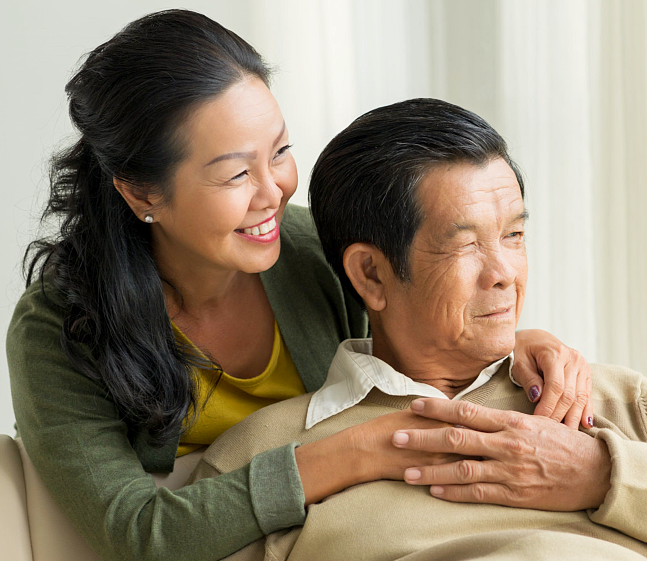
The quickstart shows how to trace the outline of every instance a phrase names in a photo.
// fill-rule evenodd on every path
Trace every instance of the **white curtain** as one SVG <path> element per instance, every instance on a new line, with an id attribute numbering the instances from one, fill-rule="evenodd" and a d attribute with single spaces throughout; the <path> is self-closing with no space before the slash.
<path id="1" fill-rule="evenodd" d="M 376 106 L 416 96 L 440 97 L 468 108 L 485 117 L 508 140 L 513 156 L 523 168 L 527 184 L 527 205 L 531 215 L 528 232 L 530 279 L 521 327 L 542 327 L 584 353 L 590 361 L 620 363 L 647 373 L 647 189 L 645 174 L 647 151 L 647 3 L 643 0 L 422 0 L 286 1 L 277 5 L 260 0 L 249 3 L 256 22 L 251 34 L 264 54 L 279 66 L 275 88 L 296 144 L 294 149 L 301 173 L 301 185 L 296 201 L 306 205 L 306 176 L 324 144 L 355 117 Z"/>
<path id="2" fill-rule="evenodd" d="M 531 215 L 527 237 L 531 279 L 521 326 L 546 328 L 593 361 L 623 364 L 647 373 L 647 191 L 645 184 L 647 153 L 647 0 L 236 0 L 186 0 L 183 6 L 207 14 L 251 42 L 277 70 L 273 89 L 285 114 L 301 176 L 295 202 L 307 205 L 308 174 L 319 152 L 332 137 L 358 115 L 377 106 L 421 95 L 446 99 L 479 113 L 504 135 L 527 178 L 527 205 Z M 4 332 L 22 290 L 18 264 L 25 245 L 37 235 L 37 217 L 47 194 L 46 162 L 51 152 L 71 132 L 62 88 L 79 58 L 140 15 L 168 7 L 159 0 L 115 0 L 109 3 L 89 3 L 82 0 L 60 0 L 35 7 L 28 3 L 10 2 L 0 23 L 0 49 L 7 85 L 0 92 L 2 186 L 0 212 L 1 257 L 4 265 L 0 273 L 0 325 Z M 0 432 L 11 432 L 12 416 L 5 360 L 0 365 Z"/>

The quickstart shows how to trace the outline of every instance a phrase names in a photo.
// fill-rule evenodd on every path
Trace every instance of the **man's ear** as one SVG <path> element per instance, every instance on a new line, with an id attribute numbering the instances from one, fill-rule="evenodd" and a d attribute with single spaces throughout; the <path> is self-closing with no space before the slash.
<path id="1" fill-rule="evenodd" d="M 388 263 L 381 251 L 371 244 L 361 243 L 354 243 L 345 250 L 343 257 L 343 266 L 348 277 L 353 286 L 368 308 L 375 311 L 381 311 L 386 307 L 387 301 L 383 282 L 386 274 L 386 267 Z"/>
<path id="2" fill-rule="evenodd" d="M 161 197 L 152 195 L 148 193 L 145 195 L 131 184 L 122 180 L 113 177 L 113 185 L 122 196 L 133 212 L 140 220 L 144 221 L 146 216 L 150 215 L 153 216 L 157 201 Z"/>

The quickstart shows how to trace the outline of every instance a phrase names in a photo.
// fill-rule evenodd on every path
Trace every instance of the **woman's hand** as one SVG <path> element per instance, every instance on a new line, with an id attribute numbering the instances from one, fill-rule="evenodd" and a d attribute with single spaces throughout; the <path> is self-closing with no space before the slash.
<path id="1" fill-rule="evenodd" d="M 431 485 L 431 495 L 447 500 L 458 502 L 489 503 L 526 508 L 561 511 L 570 511 L 600 507 L 610 486 L 611 461 L 605 442 L 573 430 L 549 418 L 487 408 L 469 402 L 426 398 L 413 401 L 412 408 L 419 415 L 455 425 L 434 431 L 407 430 L 395 432 L 393 439 L 394 446 L 428 453 L 457 454 L 481 459 L 463 459 L 449 464 L 411 468 L 405 472 L 405 481 L 417 485 Z"/>
<path id="2" fill-rule="evenodd" d="M 540 415 L 559 421 L 563 419 L 567 426 L 577 429 L 580 423 L 587 428 L 593 427 L 591 370 L 587 362 L 579 352 L 566 346 L 548 332 L 541 330 L 523 330 L 516 333 L 515 358 L 512 372 L 516 381 L 522 384 L 531 402 L 538 402 L 534 415 Z"/>
<path id="3" fill-rule="evenodd" d="M 323 439 L 295 448 L 295 455 L 304 490 L 306 506 L 353 485 L 382 479 L 403 480 L 405 469 L 413 465 L 432 465 L 460 460 L 463 456 L 412 449 L 398 449 L 393 447 L 392 440 L 394 432 L 400 429 L 415 430 L 426 432 L 448 428 L 450 424 L 421 416 L 408 409 L 378 417 L 358 425 L 349 428 Z"/>

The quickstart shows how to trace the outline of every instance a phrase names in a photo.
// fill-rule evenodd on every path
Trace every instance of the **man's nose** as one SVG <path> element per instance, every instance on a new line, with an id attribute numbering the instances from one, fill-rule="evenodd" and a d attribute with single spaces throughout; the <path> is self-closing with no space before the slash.
<path id="1" fill-rule="evenodd" d="M 490 250 L 487 254 L 483 270 L 481 276 L 481 281 L 486 289 L 495 288 L 507 288 L 514 283 L 518 275 L 518 270 L 517 263 L 519 260 L 518 256 L 506 248 L 499 248 Z"/>

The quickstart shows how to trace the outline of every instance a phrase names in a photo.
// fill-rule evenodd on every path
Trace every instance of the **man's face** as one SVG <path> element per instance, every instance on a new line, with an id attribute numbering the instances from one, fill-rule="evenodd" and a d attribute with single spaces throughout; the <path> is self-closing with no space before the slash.
<path id="1" fill-rule="evenodd" d="M 514 347 L 516 325 L 522 308 L 527 278 L 527 265 L 524 232 L 526 215 L 520 189 L 514 173 L 504 160 L 496 159 L 483 166 L 456 164 L 436 167 L 419 184 L 417 195 L 423 214 L 423 222 L 413 241 L 410 256 L 411 283 L 390 279 L 385 285 L 387 308 L 382 316 L 382 326 L 404 372 L 410 357 L 436 356 L 440 353 L 466 364 L 491 362 L 510 353 Z M 415 359 L 411 373 L 415 377 Z"/>

